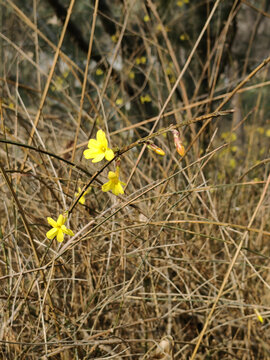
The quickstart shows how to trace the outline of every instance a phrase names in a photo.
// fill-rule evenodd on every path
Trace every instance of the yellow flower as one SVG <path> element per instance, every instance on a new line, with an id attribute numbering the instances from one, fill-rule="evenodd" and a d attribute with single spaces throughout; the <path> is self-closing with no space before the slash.
<path id="1" fill-rule="evenodd" d="M 172 75 L 173 73 L 173 69 L 172 71 L 171 67 L 167 67 L 166 70 L 166 74 L 168 75 Z"/>
<path id="2" fill-rule="evenodd" d="M 64 80 L 62 77 L 58 76 L 57 76 L 55 81 L 55 85 L 52 85 L 51 88 L 52 91 L 57 91 L 55 90 L 59 91 L 63 90 Z"/>
<path id="3" fill-rule="evenodd" d="M 232 157 L 229 161 L 229 166 L 233 169 L 235 169 L 236 165 L 236 160 L 233 158 Z"/>
<path id="4" fill-rule="evenodd" d="M 103 75 L 103 70 L 101 68 L 97 68 L 96 71 L 96 75 L 99 76 Z"/>
<path id="5" fill-rule="evenodd" d="M 84 205 L 85 203 L 85 196 L 90 192 L 91 188 L 88 189 L 88 190 L 84 192 L 82 196 L 80 197 L 79 202 L 80 203 Z M 75 195 L 77 198 L 80 194 L 82 190 L 81 187 L 78 187 L 78 193 L 77 191 Z"/>
<path id="6" fill-rule="evenodd" d="M 114 152 L 110 149 L 108 148 L 108 144 L 105 133 L 101 130 L 98 130 L 96 137 L 96 141 L 95 139 L 90 139 L 88 145 L 88 149 L 84 151 L 84 155 L 86 159 L 93 159 L 92 162 L 95 163 L 103 160 L 104 156 L 106 158 L 105 159 L 109 161 L 113 159 L 114 155 Z"/>
<path id="7" fill-rule="evenodd" d="M 159 24 L 156 26 L 156 30 L 159 32 L 161 32 L 163 28 L 162 25 L 163 24 Z M 170 29 L 166 26 L 164 26 L 165 33 L 166 32 L 170 31 L 168 30 Z"/>
<path id="8" fill-rule="evenodd" d="M 134 79 L 135 78 L 135 74 L 134 71 L 130 71 L 128 76 L 129 76 L 130 79 Z"/>
<path id="9" fill-rule="evenodd" d="M 177 6 L 182 7 L 184 5 L 184 1 L 179 0 L 178 2 L 177 0 Z"/>
<path id="10" fill-rule="evenodd" d="M 123 99 L 121 98 L 117 98 L 116 101 L 116 105 L 120 106 L 121 105 L 123 104 Z"/>
<path id="11" fill-rule="evenodd" d="M 115 43 L 117 43 L 118 39 L 118 34 L 115 34 L 111 36 L 112 41 Z"/>
<path id="12" fill-rule="evenodd" d="M 115 172 L 109 171 L 108 177 L 109 181 L 107 183 L 103 184 L 102 189 L 103 192 L 112 191 L 112 193 L 118 196 L 119 194 L 123 194 L 124 192 L 122 185 L 126 185 L 125 183 L 119 180 L 119 167 L 117 167 Z"/>
<path id="13" fill-rule="evenodd" d="M 187 39 L 187 36 L 185 34 L 181 34 L 179 38 L 180 38 L 181 41 L 183 41 Z"/>
<path id="14" fill-rule="evenodd" d="M 221 138 L 225 140 L 225 141 L 234 142 L 237 138 L 237 136 L 235 132 L 224 132 L 221 134 Z"/>
<path id="15" fill-rule="evenodd" d="M 67 234 L 71 236 L 74 236 L 74 234 L 72 230 L 66 228 L 66 227 L 64 224 L 66 220 L 66 219 L 63 215 L 59 215 L 59 216 L 56 223 L 51 217 L 47 217 L 48 224 L 49 223 L 52 227 L 53 228 L 46 233 L 47 239 L 48 237 L 51 241 L 55 236 L 57 236 L 57 240 L 58 242 L 62 242 L 64 238 L 64 234 Z"/>
<path id="16" fill-rule="evenodd" d="M 140 63 L 143 64 L 145 64 L 147 60 L 145 56 L 142 56 L 140 59 Z"/>
<path id="17" fill-rule="evenodd" d="M 145 102 L 151 102 L 152 101 L 150 96 L 148 94 L 144 96 L 140 96 L 140 100 L 143 105 Z"/>
<path id="18" fill-rule="evenodd" d="M 238 151 L 238 147 L 236 146 L 232 146 L 231 149 L 232 152 L 237 152 Z"/>
<path id="19" fill-rule="evenodd" d="M 63 77 L 66 78 L 67 78 L 69 74 L 69 70 L 67 70 L 63 72 Z"/>
<path id="20" fill-rule="evenodd" d="M 137 65 L 141 64 L 145 64 L 147 60 L 148 59 L 144 56 L 143 56 L 140 58 L 137 57 L 135 60 L 135 61 Z"/>
<path id="21" fill-rule="evenodd" d="M 266 130 L 266 133 L 265 133 L 267 137 L 270 137 L 270 129 Z"/>
<path id="22" fill-rule="evenodd" d="M 145 15 L 144 18 L 144 22 L 146 22 L 150 21 L 150 19 L 149 15 Z"/>

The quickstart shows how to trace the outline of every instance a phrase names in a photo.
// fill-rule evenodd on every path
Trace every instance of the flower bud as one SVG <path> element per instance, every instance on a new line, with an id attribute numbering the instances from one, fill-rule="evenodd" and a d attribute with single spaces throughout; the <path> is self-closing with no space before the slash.
<path id="1" fill-rule="evenodd" d="M 152 150 L 157 154 L 163 156 L 165 155 L 165 152 L 151 141 L 147 141 L 146 143 L 148 148 L 151 150 Z"/>
<path id="2" fill-rule="evenodd" d="M 177 152 L 179 153 L 179 155 L 183 157 L 185 154 L 185 149 L 180 139 L 180 135 L 178 131 L 175 129 L 171 130 L 172 134 L 173 132 L 174 142 Z"/>
<path id="3" fill-rule="evenodd" d="M 259 312 L 255 307 L 254 310 L 254 311 L 257 317 L 258 321 L 260 321 L 262 324 L 264 321 L 264 320 L 260 313 Z"/>

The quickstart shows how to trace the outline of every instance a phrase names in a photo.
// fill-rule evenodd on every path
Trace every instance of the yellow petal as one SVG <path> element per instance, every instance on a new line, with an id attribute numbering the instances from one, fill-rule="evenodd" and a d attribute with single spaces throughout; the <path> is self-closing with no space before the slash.
<path id="1" fill-rule="evenodd" d="M 83 152 L 85 158 L 87 159 L 91 159 L 96 157 L 100 152 L 99 148 L 98 150 L 94 149 L 88 149 Z"/>
<path id="2" fill-rule="evenodd" d="M 117 100 L 116 98 L 116 105 L 120 106 L 121 105 L 123 104 L 123 99 L 122 98 L 118 98 Z"/>
<path id="3" fill-rule="evenodd" d="M 88 148 L 90 149 L 94 149 L 98 150 L 100 146 L 99 142 L 98 141 L 94 139 L 90 139 L 88 143 Z"/>
<path id="4" fill-rule="evenodd" d="M 143 64 L 145 64 L 147 59 L 146 58 L 145 56 L 144 56 L 140 58 L 140 62 Z"/>
<path id="5" fill-rule="evenodd" d="M 105 156 L 106 160 L 110 161 L 111 160 L 114 158 L 114 154 L 113 150 L 109 149 L 107 149 L 105 153 Z"/>
<path id="6" fill-rule="evenodd" d="M 68 229 L 67 230 L 67 234 L 71 236 L 74 236 L 74 234 L 72 230 Z"/>
<path id="7" fill-rule="evenodd" d="M 128 75 L 130 79 L 134 79 L 135 77 L 135 75 L 134 71 L 130 71 L 129 75 Z"/>
<path id="8" fill-rule="evenodd" d="M 74 236 L 74 234 L 72 230 L 68 229 L 67 229 L 65 225 L 62 225 L 61 229 L 63 233 L 68 234 L 66 235 Z"/>
<path id="9" fill-rule="evenodd" d="M 114 189 L 113 187 L 112 191 L 117 197 L 119 194 L 123 194 L 124 192 L 123 188 L 122 187 L 120 182 L 116 183 L 118 184 L 115 184 Z"/>
<path id="10" fill-rule="evenodd" d="M 57 227 L 57 222 L 52 219 L 51 217 L 47 217 L 47 220 L 50 225 L 55 228 Z"/>
<path id="11" fill-rule="evenodd" d="M 66 221 L 66 217 L 65 219 L 62 214 L 60 214 L 57 220 L 57 225 L 61 227 L 65 222 Z"/>
<path id="12" fill-rule="evenodd" d="M 85 203 L 85 199 L 83 195 L 79 200 L 79 204 L 80 203 L 84 205 Z"/>
<path id="13" fill-rule="evenodd" d="M 60 229 L 57 234 L 57 241 L 61 243 L 62 241 L 63 243 L 64 236 L 63 231 Z"/>
<path id="14" fill-rule="evenodd" d="M 102 161 L 105 155 L 106 154 L 102 152 L 102 153 L 97 154 L 92 161 L 94 163 L 101 161 Z"/>
<path id="15" fill-rule="evenodd" d="M 112 183 L 113 182 L 109 181 L 108 182 L 102 185 L 102 190 L 103 192 L 107 192 L 111 190 Z"/>
<path id="16" fill-rule="evenodd" d="M 116 179 L 117 178 L 117 174 L 115 172 L 111 171 L 109 171 L 108 176 L 109 179 L 112 180 Z"/>
<path id="17" fill-rule="evenodd" d="M 46 233 L 46 237 L 50 239 L 51 240 L 56 236 L 59 230 L 57 228 L 53 228 Z"/>
<path id="18" fill-rule="evenodd" d="M 145 15 L 144 18 L 144 22 L 146 22 L 150 21 L 150 17 L 147 15 Z"/>
<path id="19" fill-rule="evenodd" d="M 99 76 L 103 74 L 103 70 L 99 68 L 97 68 L 96 71 L 96 75 Z"/>
<path id="20" fill-rule="evenodd" d="M 97 137 L 97 140 L 100 146 L 107 148 L 108 145 L 106 137 L 105 132 L 101 130 L 98 130 L 96 137 Z"/>

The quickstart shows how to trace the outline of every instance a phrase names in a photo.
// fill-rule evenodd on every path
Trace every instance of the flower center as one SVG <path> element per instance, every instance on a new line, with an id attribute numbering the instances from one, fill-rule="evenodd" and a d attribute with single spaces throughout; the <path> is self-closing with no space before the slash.
<path id="1" fill-rule="evenodd" d="M 106 152 L 106 148 L 103 146 L 102 145 L 101 150 L 102 152 Z"/>
<path id="2" fill-rule="evenodd" d="M 120 180 L 116 177 L 111 180 L 114 185 L 117 185 L 119 181 Z"/>

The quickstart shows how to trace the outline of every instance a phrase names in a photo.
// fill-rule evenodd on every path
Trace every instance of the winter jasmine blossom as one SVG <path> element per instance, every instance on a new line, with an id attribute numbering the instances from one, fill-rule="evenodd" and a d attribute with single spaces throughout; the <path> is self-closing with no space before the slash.
<path id="1" fill-rule="evenodd" d="M 89 188 L 89 189 L 85 191 L 81 197 L 80 196 L 79 203 L 80 203 L 84 205 L 85 203 L 85 197 L 91 190 L 91 188 Z M 80 194 L 82 190 L 81 187 L 78 187 L 78 193 L 77 191 L 75 195 L 77 198 Z"/>
<path id="2" fill-rule="evenodd" d="M 152 101 L 150 96 L 148 94 L 144 96 L 140 96 L 140 100 L 142 104 L 149 102 L 151 102 Z"/>
<path id="3" fill-rule="evenodd" d="M 119 180 L 119 167 L 116 167 L 116 171 L 115 172 L 111 171 L 109 171 L 108 177 L 109 181 L 102 186 L 102 191 L 105 192 L 112 191 L 112 193 L 118 196 L 119 194 L 123 194 L 124 192 L 122 185 L 126 185 L 125 183 Z"/>
<path id="4" fill-rule="evenodd" d="M 66 228 L 66 227 L 64 224 L 66 220 L 66 219 L 63 215 L 59 215 L 57 222 L 50 217 L 47 217 L 48 224 L 49 223 L 52 227 L 53 228 L 46 233 L 47 239 L 48 237 L 51 241 L 56 235 L 58 243 L 59 242 L 62 242 L 64 238 L 64 234 L 67 234 L 71 236 L 74 236 L 74 234 L 72 230 Z"/>
<path id="5" fill-rule="evenodd" d="M 96 75 L 99 76 L 103 75 L 103 70 L 101 68 L 97 68 L 96 71 Z"/>
<path id="6" fill-rule="evenodd" d="M 114 155 L 114 152 L 110 149 L 108 148 L 108 144 L 105 133 L 101 130 L 98 130 L 96 137 L 96 140 L 91 138 L 88 144 L 88 149 L 84 151 L 84 155 L 86 159 L 93 159 L 92 162 L 95 163 L 103 160 L 104 156 L 106 158 L 105 159 L 109 161 L 113 159 Z"/>
<path id="7" fill-rule="evenodd" d="M 117 98 L 116 100 L 116 104 L 117 106 L 121 106 L 123 103 L 123 99 L 121 98 Z"/>

